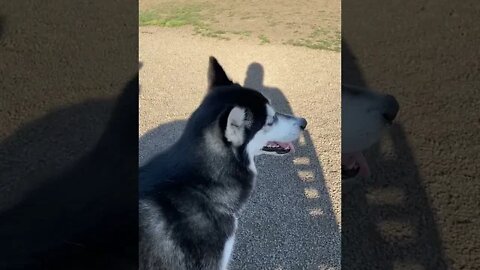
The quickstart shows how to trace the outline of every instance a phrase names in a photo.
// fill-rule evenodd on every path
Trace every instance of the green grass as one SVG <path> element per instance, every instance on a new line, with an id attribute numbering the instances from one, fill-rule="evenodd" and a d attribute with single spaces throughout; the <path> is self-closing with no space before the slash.
<path id="1" fill-rule="evenodd" d="M 272 42 L 265 34 L 255 34 L 255 31 L 243 31 L 239 29 L 224 31 L 221 26 L 216 26 L 220 22 L 215 16 L 221 13 L 215 6 L 204 2 L 192 2 L 180 5 L 176 2 L 165 2 L 155 6 L 148 10 L 140 11 L 139 16 L 139 26 L 179 27 L 188 25 L 193 27 L 193 35 L 198 35 L 225 40 L 229 40 L 236 36 L 240 39 L 258 37 L 261 46 Z M 341 47 L 340 38 L 340 32 L 332 29 L 326 25 L 322 27 L 313 26 L 309 35 L 301 38 L 293 38 L 282 44 L 305 47 L 313 49 L 327 50 L 339 52 Z M 297 36 L 301 33 L 298 29 L 299 25 L 293 22 L 284 22 L 276 20 L 271 16 L 264 14 L 266 22 L 269 27 L 274 27 L 280 24 L 284 24 L 289 31 L 293 31 Z M 251 14 L 242 14 L 239 19 L 246 20 L 257 18 Z M 225 12 L 227 17 L 232 17 L 237 15 L 228 10 L 219 10 Z M 274 38 L 273 42 L 276 42 Z"/>
<path id="2" fill-rule="evenodd" d="M 221 30 L 213 30 L 208 24 L 202 13 L 205 10 L 206 6 L 198 4 L 190 4 L 182 6 L 176 6 L 176 4 L 172 2 L 173 3 L 167 3 L 150 10 L 140 12 L 139 17 L 139 25 L 142 26 L 178 27 L 183 26 L 190 25 L 194 27 L 194 35 L 198 34 L 202 36 L 210 37 L 228 40 L 230 39 L 225 36 L 226 32 Z"/>
<path id="3" fill-rule="evenodd" d="M 202 24 L 199 24 L 194 27 L 194 35 L 200 34 L 200 35 L 205 37 L 209 37 L 226 40 L 230 40 L 230 38 L 225 36 L 226 33 L 227 35 L 227 32 L 222 30 L 214 30 L 210 28 L 206 25 Z"/>
<path id="4" fill-rule="evenodd" d="M 189 6 L 186 6 L 174 8 L 166 8 L 168 7 L 144 11 L 141 11 L 139 15 L 139 22 L 140 26 L 146 26 L 153 25 L 167 27 L 177 27 L 187 25 L 196 25 L 201 22 L 201 17 L 200 12 L 202 11 L 202 7 L 197 5 L 193 5 Z"/>
<path id="5" fill-rule="evenodd" d="M 247 37 L 251 35 L 251 31 L 231 31 L 230 33 L 237 35 L 243 36 Z"/>
<path id="6" fill-rule="evenodd" d="M 297 40 L 290 40 L 285 43 L 286 44 L 305 47 L 313 49 L 328 50 L 333 51 L 340 52 L 341 48 L 340 37 L 340 32 L 336 31 L 331 31 L 324 29 L 320 28 L 316 28 L 309 36 L 305 38 L 301 38 Z"/>
<path id="7" fill-rule="evenodd" d="M 263 35 L 259 35 L 258 37 L 260 40 L 260 45 L 267 44 L 265 43 L 270 43 L 270 41 L 266 36 L 262 34 Z"/>

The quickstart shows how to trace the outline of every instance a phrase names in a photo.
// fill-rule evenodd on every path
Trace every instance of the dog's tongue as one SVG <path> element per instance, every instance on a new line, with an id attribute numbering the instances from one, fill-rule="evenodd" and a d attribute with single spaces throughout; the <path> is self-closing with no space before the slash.
<path id="1" fill-rule="evenodd" d="M 283 148 L 287 148 L 287 149 L 289 148 L 291 153 L 294 153 L 295 152 L 295 148 L 292 142 L 285 143 L 277 142 L 276 143 Z"/>
<path id="2" fill-rule="evenodd" d="M 359 170 L 358 175 L 363 176 L 365 177 L 370 175 L 370 172 L 368 164 L 364 156 L 361 152 L 357 152 L 353 153 L 347 154 L 342 154 L 342 162 L 345 166 L 348 169 L 352 169 L 356 164 L 359 166 Z"/>

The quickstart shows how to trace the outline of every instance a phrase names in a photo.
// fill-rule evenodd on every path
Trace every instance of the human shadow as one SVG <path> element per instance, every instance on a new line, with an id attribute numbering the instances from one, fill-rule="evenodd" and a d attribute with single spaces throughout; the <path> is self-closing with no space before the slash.
<path id="1" fill-rule="evenodd" d="M 358 179 L 342 183 L 342 269 L 380 269 L 384 270 L 403 269 L 447 269 L 443 252 L 442 245 L 432 209 L 429 202 L 418 167 L 406 134 L 399 119 L 396 124 L 389 129 L 382 140 L 365 153 L 372 172 L 371 179 Z M 368 88 L 368 84 L 365 80 L 348 43 L 342 40 L 342 82 Z"/>
<path id="2" fill-rule="evenodd" d="M 125 87 L 117 99 L 97 99 L 55 110 L 23 126 L 0 143 L 0 188 L 2 195 L 0 203 L 0 269 L 137 269 L 138 225 L 137 161 L 138 117 L 138 74 Z"/>
<path id="3" fill-rule="evenodd" d="M 261 156 L 256 158 L 258 174 L 256 187 L 250 200 L 239 218 L 239 223 L 233 257 L 230 269 L 340 269 L 340 233 L 323 175 L 322 168 L 307 128 L 300 143 L 296 145 L 296 151 L 294 155 L 283 157 Z M 175 142 L 180 135 L 185 125 L 185 121 L 174 121 L 162 125 L 148 132 L 139 139 L 140 162 L 143 163 L 159 152 Z M 252 63 L 248 68 L 244 86 L 257 90 L 269 98 L 277 111 L 293 115 L 293 110 L 280 89 L 263 85 L 264 70 L 261 64 Z"/>

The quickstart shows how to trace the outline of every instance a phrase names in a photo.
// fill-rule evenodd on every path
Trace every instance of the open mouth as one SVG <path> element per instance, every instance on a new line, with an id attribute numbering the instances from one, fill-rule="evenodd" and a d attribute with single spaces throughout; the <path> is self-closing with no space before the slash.
<path id="1" fill-rule="evenodd" d="M 367 162 L 362 152 L 354 152 L 356 153 L 342 154 L 342 163 L 341 167 L 342 171 L 342 179 L 352 178 L 358 175 L 366 177 L 370 175 L 370 170 Z"/>
<path id="2" fill-rule="evenodd" d="M 270 141 L 262 148 L 262 151 L 275 153 L 278 154 L 282 155 L 285 154 L 292 152 L 294 152 L 295 149 L 293 143 L 291 142 L 286 143 L 282 142 Z"/>

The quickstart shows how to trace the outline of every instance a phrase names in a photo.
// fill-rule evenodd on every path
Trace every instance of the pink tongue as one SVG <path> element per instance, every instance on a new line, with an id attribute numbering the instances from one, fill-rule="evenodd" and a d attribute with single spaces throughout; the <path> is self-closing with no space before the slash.
<path id="1" fill-rule="evenodd" d="M 342 164 L 348 169 L 352 169 L 355 165 L 356 163 L 359 167 L 359 172 L 358 174 L 365 177 L 370 175 L 370 172 L 368 164 L 364 156 L 361 152 L 355 152 L 357 153 L 346 154 L 342 154 Z"/>
<path id="2" fill-rule="evenodd" d="M 293 143 L 290 142 L 286 143 L 276 142 L 277 144 L 283 148 L 290 148 L 291 153 L 294 153 L 295 152 L 295 148 L 293 144 Z"/>

